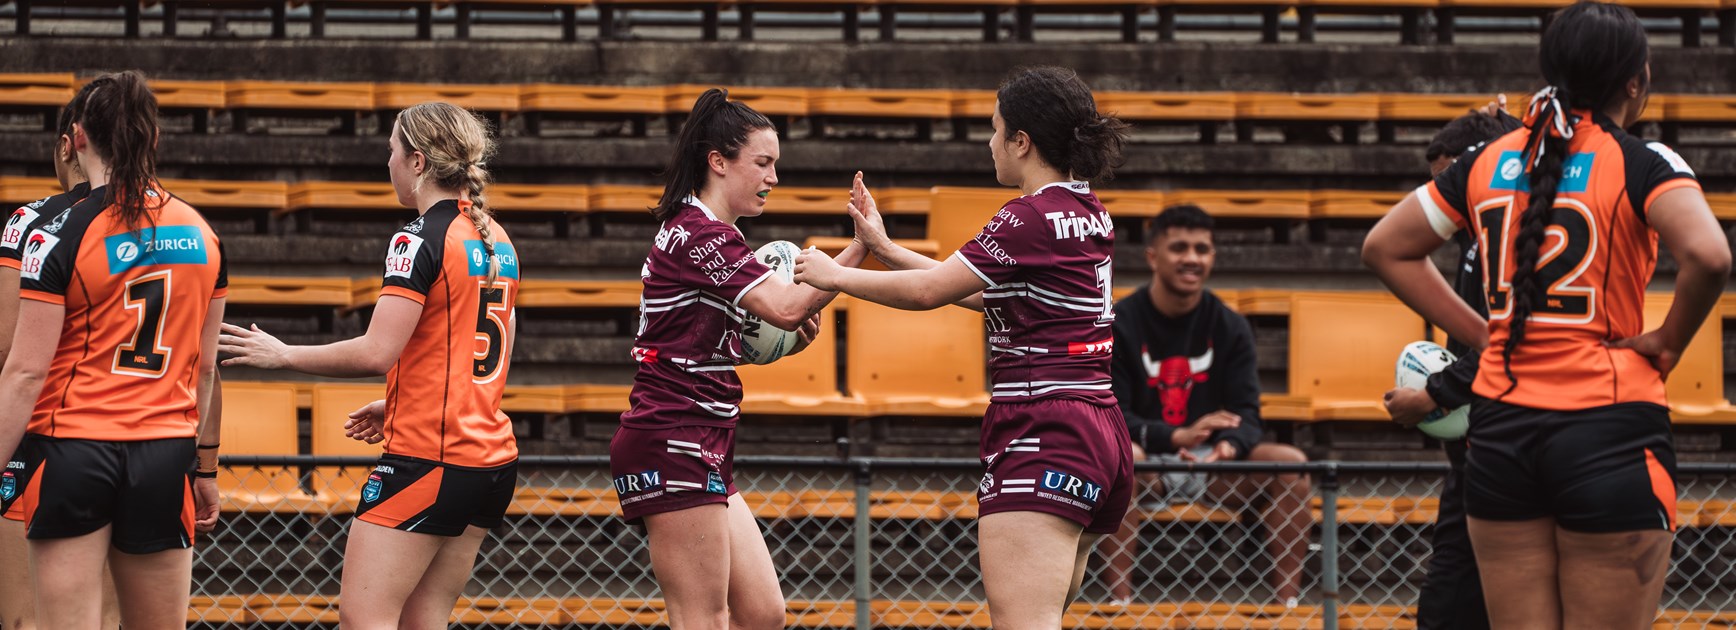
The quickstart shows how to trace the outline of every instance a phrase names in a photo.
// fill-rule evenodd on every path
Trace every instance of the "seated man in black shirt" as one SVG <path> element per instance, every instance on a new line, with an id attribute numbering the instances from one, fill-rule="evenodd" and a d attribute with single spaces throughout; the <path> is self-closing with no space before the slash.
<path id="1" fill-rule="evenodd" d="M 1260 395 L 1253 335 L 1248 322 L 1204 287 L 1214 263 L 1213 220 L 1201 208 L 1185 205 L 1168 208 L 1151 222 L 1147 235 L 1147 261 L 1154 274 L 1152 282 L 1115 304 L 1113 390 L 1128 423 L 1136 461 L 1149 457 L 1171 461 L 1236 461 L 1306 462 L 1305 453 L 1290 445 L 1261 442 Z M 1203 475 L 1176 472 L 1148 478 L 1150 497 L 1170 503 L 1203 502 L 1235 508 L 1260 505 L 1275 570 L 1270 579 L 1276 600 L 1294 608 L 1301 593 L 1302 566 L 1312 522 L 1309 477 L 1301 474 Z M 1136 540 L 1141 511 L 1135 510 L 1107 548 L 1111 594 L 1116 600 L 1131 601 L 1131 546 Z"/>

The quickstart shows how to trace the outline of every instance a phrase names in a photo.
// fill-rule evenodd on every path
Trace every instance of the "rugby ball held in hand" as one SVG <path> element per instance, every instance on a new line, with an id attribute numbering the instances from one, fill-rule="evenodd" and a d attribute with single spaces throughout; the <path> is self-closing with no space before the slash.
<path id="1" fill-rule="evenodd" d="M 741 348 L 743 359 L 748 363 L 762 365 L 774 362 L 789 352 L 800 341 L 797 333 L 777 328 L 754 315 L 744 311 Z M 801 249 L 789 241 L 778 240 L 767 243 L 756 251 L 757 259 L 785 281 L 793 283 L 795 260 Z"/>
<path id="2" fill-rule="evenodd" d="M 1398 358 L 1396 368 L 1395 387 L 1425 390 L 1428 377 L 1450 366 L 1457 359 L 1453 354 L 1433 342 L 1419 341 L 1407 345 Z M 1442 440 L 1462 440 L 1467 432 L 1469 407 L 1463 406 L 1452 410 L 1438 409 L 1430 414 L 1416 427 L 1429 436 Z"/>

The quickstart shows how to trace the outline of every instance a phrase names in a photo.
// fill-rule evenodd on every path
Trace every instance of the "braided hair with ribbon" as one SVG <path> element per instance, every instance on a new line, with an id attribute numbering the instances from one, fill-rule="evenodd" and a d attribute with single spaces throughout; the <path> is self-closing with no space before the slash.
<path id="1" fill-rule="evenodd" d="M 1640 97 L 1644 97 L 1649 49 L 1643 27 L 1631 10 L 1612 4 L 1581 2 L 1559 11 L 1541 38 L 1539 53 L 1540 66 L 1548 85 L 1533 96 L 1522 123 L 1530 132 L 1522 155 L 1529 197 L 1513 239 L 1514 272 L 1511 281 L 1511 309 L 1506 340 L 1502 348 L 1503 368 L 1509 383 L 1502 397 L 1518 386 L 1511 364 L 1514 353 L 1523 344 L 1529 320 L 1547 289 L 1539 278 L 1540 251 L 1555 220 L 1555 201 L 1577 125 L 1594 110 L 1601 111 L 1618 103 L 1630 81 L 1640 81 Z M 1496 282 L 1502 270 L 1491 270 L 1491 285 Z"/>

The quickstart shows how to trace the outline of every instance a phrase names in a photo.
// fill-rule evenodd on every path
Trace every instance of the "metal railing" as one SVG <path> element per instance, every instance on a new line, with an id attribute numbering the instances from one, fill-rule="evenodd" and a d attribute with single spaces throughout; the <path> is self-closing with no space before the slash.
<path id="1" fill-rule="evenodd" d="M 1140 463 L 1141 488 L 1123 534 L 1099 541 L 1080 599 L 1070 610 L 1066 627 L 1159 627 L 1242 628 L 1281 619 L 1284 627 L 1409 628 L 1430 548 L 1429 536 L 1446 464 L 1340 462 L 1173 464 Z M 739 457 L 735 482 L 759 519 L 785 591 L 791 628 L 988 628 L 976 558 L 974 491 L 982 471 L 977 461 L 960 459 Z M 526 457 L 520 462 L 520 491 L 506 522 L 486 542 L 453 622 L 465 628 L 551 627 L 662 628 L 661 604 L 641 533 L 619 520 L 605 457 Z M 213 627 L 333 627 L 346 528 L 371 458 L 230 456 L 224 461 L 225 517 L 217 533 L 200 545 L 194 569 L 195 616 Z M 1736 465 L 1683 464 L 1680 468 L 1682 523 L 1664 607 L 1680 627 L 1722 627 L 1736 616 Z M 1177 496 L 1179 474 L 1204 474 L 1203 493 Z M 1282 606 L 1287 591 L 1299 596 L 1296 608 Z M 1300 521 L 1302 537 L 1285 535 Z"/>

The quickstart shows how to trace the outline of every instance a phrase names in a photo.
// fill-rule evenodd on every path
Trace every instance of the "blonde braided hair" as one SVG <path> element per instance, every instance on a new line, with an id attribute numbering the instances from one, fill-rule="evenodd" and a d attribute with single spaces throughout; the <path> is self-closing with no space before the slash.
<path id="1" fill-rule="evenodd" d="M 496 238 L 493 234 L 492 216 L 484 196 L 491 177 L 485 168 L 487 159 L 494 153 L 495 145 L 487 124 L 472 112 L 444 102 L 429 102 L 415 105 L 400 112 L 397 117 L 398 140 L 408 151 L 421 151 L 426 158 L 428 166 L 423 173 L 421 181 L 432 181 L 441 188 L 465 190 L 471 202 L 466 213 L 479 235 L 488 258 L 487 284 L 492 284 L 499 275 L 501 264 L 495 253 Z"/>

